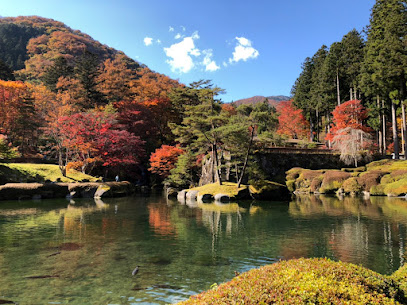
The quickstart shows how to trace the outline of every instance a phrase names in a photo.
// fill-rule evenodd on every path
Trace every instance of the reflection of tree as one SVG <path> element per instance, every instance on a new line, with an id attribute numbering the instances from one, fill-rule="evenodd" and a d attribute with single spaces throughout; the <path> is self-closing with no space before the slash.
<path id="1" fill-rule="evenodd" d="M 148 204 L 149 216 L 149 223 L 150 225 L 156 233 L 165 236 L 172 235 L 176 235 L 176 230 L 175 226 L 171 222 L 170 211 L 170 207 L 166 205 Z"/>
<path id="2" fill-rule="evenodd" d="M 317 220 L 326 217 L 330 217 L 332 221 L 329 227 L 321 229 L 324 237 L 334 258 L 355 263 L 365 263 L 368 257 L 369 264 L 381 266 L 383 272 L 390 272 L 396 266 L 404 262 L 405 244 L 407 217 L 407 204 L 406 199 L 381 197 L 371 197 L 367 199 L 359 197 L 343 197 L 341 201 L 337 197 L 323 196 L 297 196 L 295 200 L 290 203 L 289 210 L 291 216 L 300 219 L 313 219 Z M 303 239 L 309 238 L 304 233 Z M 372 254 L 374 249 L 376 253 Z"/>

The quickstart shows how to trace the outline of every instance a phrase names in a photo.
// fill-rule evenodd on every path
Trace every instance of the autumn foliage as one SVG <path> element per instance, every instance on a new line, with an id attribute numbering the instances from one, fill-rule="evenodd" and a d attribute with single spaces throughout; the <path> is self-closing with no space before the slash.
<path id="1" fill-rule="evenodd" d="M 363 125 L 364 120 L 368 117 L 368 112 L 366 108 L 362 105 L 360 100 L 350 100 L 338 106 L 334 109 L 332 113 L 333 117 L 332 122 L 330 133 L 328 133 L 326 139 L 331 140 L 337 135 L 339 131 L 348 128 L 361 130 L 368 133 L 371 129 Z"/>
<path id="2" fill-rule="evenodd" d="M 150 166 L 149 171 L 153 173 L 157 174 L 165 179 L 169 174 L 171 169 L 175 168 L 175 164 L 178 159 L 179 155 L 183 154 L 185 152 L 180 148 L 175 146 L 163 145 L 160 148 L 156 149 L 154 153 L 151 154 L 150 159 Z"/>
<path id="3" fill-rule="evenodd" d="M 306 137 L 308 132 L 308 124 L 303 115 L 301 109 L 298 109 L 293 106 L 292 101 L 283 101 L 277 106 L 277 110 L 279 114 L 278 120 L 279 122 L 279 126 L 277 132 L 282 135 L 286 135 L 291 137 L 295 139 L 301 139 Z"/>

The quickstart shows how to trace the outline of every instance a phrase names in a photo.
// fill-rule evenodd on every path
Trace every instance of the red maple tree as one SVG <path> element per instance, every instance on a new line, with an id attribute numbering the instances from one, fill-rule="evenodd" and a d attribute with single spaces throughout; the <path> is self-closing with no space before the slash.
<path id="1" fill-rule="evenodd" d="M 156 149 L 154 153 L 151 154 L 150 159 L 150 166 L 149 171 L 155 173 L 164 178 L 166 178 L 170 174 L 170 170 L 174 168 L 175 164 L 178 159 L 179 155 L 183 154 L 184 152 L 182 149 L 176 146 L 162 145 L 160 148 Z"/>
<path id="2" fill-rule="evenodd" d="M 277 111 L 279 114 L 278 120 L 279 122 L 277 133 L 289 136 L 295 139 L 299 139 L 306 138 L 308 134 L 308 123 L 302 113 L 302 109 L 298 109 L 293 106 L 292 101 L 284 101 L 279 103 L 277 107 Z"/>

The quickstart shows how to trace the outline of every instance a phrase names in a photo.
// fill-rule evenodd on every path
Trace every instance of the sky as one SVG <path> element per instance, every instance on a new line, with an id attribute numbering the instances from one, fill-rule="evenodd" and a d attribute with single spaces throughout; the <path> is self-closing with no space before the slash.
<path id="1" fill-rule="evenodd" d="M 202 1 L 180 0 L 73 0 L 66 1 L 50 0 L 0 0 L 0 16 L 7 17 L 36 15 L 61 21 L 73 29 L 82 31 L 100 42 L 123 52 L 157 72 L 162 73 L 185 84 L 204 79 L 212 80 L 213 84 L 227 91 L 221 98 L 224 102 L 228 102 L 257 95 L 289 95 L 292 87 L 301 70 L 301 65 L 306 57 L 310 57 L 324 44 L 328 46 L 337 41 L 354 28 L 360 32 L 368 25 L 371 10 L 375 0 L 254 0 L 250 1 L 234 0 L 208 0 Z"/>

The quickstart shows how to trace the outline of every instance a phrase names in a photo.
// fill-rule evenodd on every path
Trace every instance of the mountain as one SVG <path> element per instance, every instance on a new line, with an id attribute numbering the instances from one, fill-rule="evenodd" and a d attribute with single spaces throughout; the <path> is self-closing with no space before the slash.
<path id="1" fill-rule="evenodd" d="M 96 57 L 100 63 L 108 59 L 114 60 L 118 56 L 124 57 L 128 68 L 134 70 L 147 67 L 128 57 L 122 52 L 102 44 L 81 31 L 72 29 L 61 22 L 50 19 L 37 16 L 21 16 L 19 17 L 6 17 L 0 18 L 0 61 L 2 61 L 13 70 L 19 79 L 27 80 L 33 80 L 40 79 L 47 68 L 51 66 L 58 57 L 63 57 L 73 69 L 81 57 L 89 53 Z"/>
<path id="2" fill-rule="evenodd" d="M 266 99 L 267 99 L 270 105 L 275 106 L 280 102 L 290 100 L 290 97 L 282 95 L 277 95 L 279 96 L 267 96 L 269 97 L 261 96 L 255 96 L 248 98 L 238 100 L 233 102 L 236 106 L 238 106 L 244 104 L 256 104 L 262 102 Z"/>

